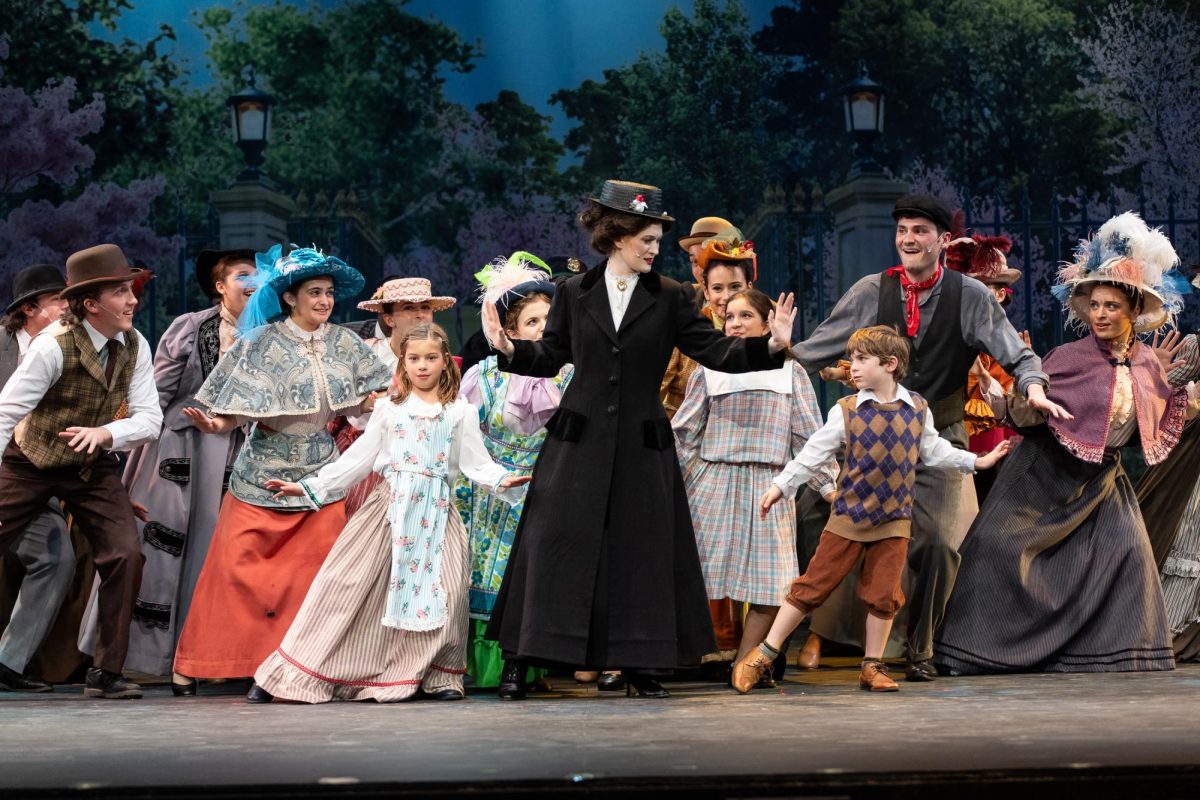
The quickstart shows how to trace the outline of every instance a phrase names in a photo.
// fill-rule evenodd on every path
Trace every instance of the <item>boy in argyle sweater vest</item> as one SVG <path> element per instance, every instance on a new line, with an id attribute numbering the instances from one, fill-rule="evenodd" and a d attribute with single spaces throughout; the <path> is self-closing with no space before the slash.
<path id="1" fill-rule="evenodd" d="M 786 638 L 805 617 L 824 602 L 863 555 L 859 593 L 868 608 L 860 687 L 870 691 L 896 691 L 899 687 L 889 676 L 881 658 L 894 618 L 904 602 L 901 584 L 911 526 L 913 489 L 918 458 L 929 466 L 953 467 L 967 473 L 993 466 L 1010 449 L 1007 440 L 982 457 L 957 448 L 938 436 L 927 402 L 898 384 L 907 370 L 910 342 L 886 325 L 857 330 L 849 339 L 850 373 L 859 393 L 839 400 L 828 416 L 828 420 L 775 480 L 760 501 L 762 515 L 783 497 L 791 497 L 844 443 L 845 455 L 830 519 L 805 574 L 795 579 L 765 640 L 735 664 L 732 679 L 735 690 L 746 694 L 772 664 Z"/>

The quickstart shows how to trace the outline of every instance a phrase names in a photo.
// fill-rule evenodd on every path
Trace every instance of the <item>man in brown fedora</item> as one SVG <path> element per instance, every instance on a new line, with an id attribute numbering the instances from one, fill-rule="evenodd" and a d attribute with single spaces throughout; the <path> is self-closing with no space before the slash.
<path id="1" fill-rule="evenodd" d="M 141 334 L 133 330 L 133 312 L 137 305 L 131 284 L 140 271 L 130 267 L 119 247 L 106 243 L 75 253 L 67 261 L 67 287 L 61 292 L 70 312 L 64 322 L 53 324 L 32 341 L 24 358 L 0 394 L 0 550 L 7 550 L 54 496 L 64 502 L 89 541 L 100 582 L 98 597 L 98 634 L 94 662 L 86 677 L 85 696 L 115 698 L 141 697 L 141 688 L 121 675 L 141 573 L 142 557 L 132 505 L 121 481 L 120 464 L 108 451 L 128 449 L 158 437 L 162 422 L 149 345 Z"/>
<path id="2" fill-rule="evenodd" d="M 50 629 L 74 575 L 75 556 L 66 522 L 58 503 L 53 499 L 44 506 L 21 535 L 12 551 L 25 574 L 12 582 L 16 595 L 8 625 L 0 638 L 0 689 L 21 692 L 45 692 L 53 689 L 50 684 L 24 674 L 26 667 Z M 13 280 L 12 297 L 0 325 L 0 386 L 5 385 L 25 356 L 34 337 L 61 317 L 67 305 L 59 296 L 65 285 L 60 269 L 50 264 L 37 264 L 19 271 Z"/>

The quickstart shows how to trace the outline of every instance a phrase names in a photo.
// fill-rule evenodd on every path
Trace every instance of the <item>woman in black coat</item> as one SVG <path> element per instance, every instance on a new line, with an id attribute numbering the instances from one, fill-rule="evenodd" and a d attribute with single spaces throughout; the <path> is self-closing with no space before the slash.
<path id="1" fill-rule="evenodd" d="M 528 660 L 623 670 L 630 689 L 651 696 L 668 696 L 651 675 L 662 674 L 681 664 L 696 663 L 715 646 L 693 529 L 670 426 L 659 398 L 659 385 L 674 346 L 703 365 L 729 373 L 780 368 L 792 334 L 793 300 L 782 296 L 771 323 L 772 336 L 749 339 L 722 336 L 696 310 L 679 283 L 650 271 L 663 233 L 674 220 L 661 211 L 661 191 L 651 186 L 609 180 L 580 219 L 606 262 L 559 285 L 541 341 L 509 341 L 493 306 L 484 307 L 484 331 L 500 355 L 500 368 L 519 374 L 552 377 L 567 362 L 576 368 L 535 466 L 525 506 L 488 634 L 499 641 L 508 659 L 499 694 L 512 698 L 524 696 L 521 681 Z"/>

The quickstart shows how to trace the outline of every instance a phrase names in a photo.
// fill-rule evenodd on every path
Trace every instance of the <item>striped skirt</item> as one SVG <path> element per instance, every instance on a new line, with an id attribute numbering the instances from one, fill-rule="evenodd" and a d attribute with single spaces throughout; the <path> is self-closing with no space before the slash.
<path id="1" fill-rule="evenodd" d="M 935 663 L 953 675 L 1026 671 L 1081 672 L 1172 670 L 1174 663 L 1162 592 L 1147 534 L 1132 487 L 1116 456 L 1106 456 L 1102 464 L 1088 464 L 1072 457 L 1043 427 L 1021 442 L 1004 462 L 995 484 L 961 548 L 962 563 L 935 647 Z"/>
<path id="2" fill-rule="evenodd" d="M 441 583 L 448 602 L 449 620 L 442 628 L 430 631 L 404 631 L 382 625 L 391 570 L 391 529 L 386 518 L 392 490 L 382 482 L 348 523 L 314 581 L 294 621 L 280 645 L 255 672 L 255 681 L 277 698 L 308 703 L 348 700 L 400 701 L 412 697 L 419 689 L 432 692 L 447 688 L 462 689 L 466 663 L 468 557 L 466 533 L 458 514 L 450 513 L 441 566 Z"/>
<path id="3" fill-rule="evenodd" d="M 795 509 L 791 502 L 775 504 L 764 520 L 759 518 L 758 501 L 779 470 L 774 466 L 754 463 L 737 464 L 697 459 L 694 467 L 684 479 L 707 593 L 711 600 L 729 598 L 735 601 L 772 606 L 780 605 L 792 581 L 798 574 Z"/>

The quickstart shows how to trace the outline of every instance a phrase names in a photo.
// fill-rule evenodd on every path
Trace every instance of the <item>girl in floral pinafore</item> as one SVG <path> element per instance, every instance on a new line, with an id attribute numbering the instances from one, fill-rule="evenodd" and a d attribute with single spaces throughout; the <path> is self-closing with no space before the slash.
<path id="1" fill-rule="evenodd" d="M 413 329 L 402 342 L 399 389 L 394 399 L 378 401 L 364 434 L 335 462 L 299 482 L 267 481 L 267 488 L 289 496 L 304 497 L 315 506 L 361 480 L 372 469 L 384 478 L 347 524 L 317 576 L 283 642 L 256 671 L 255 683 L 273 697 L 303 702 L 374 699 L 383 702 L 407 699 L 419 690 L 436 699 L 462 699 L 466 659 L 468 550 L 466 533 L 452 503 L 451 487 L 460 472 L 511 503 L 521 498 L 526 478 L 511 475 L 488 456 L 478 429 L 478 411 L 458 396 L 459 378 L 444 331 L 436 325 L 423 324 Z"/>

